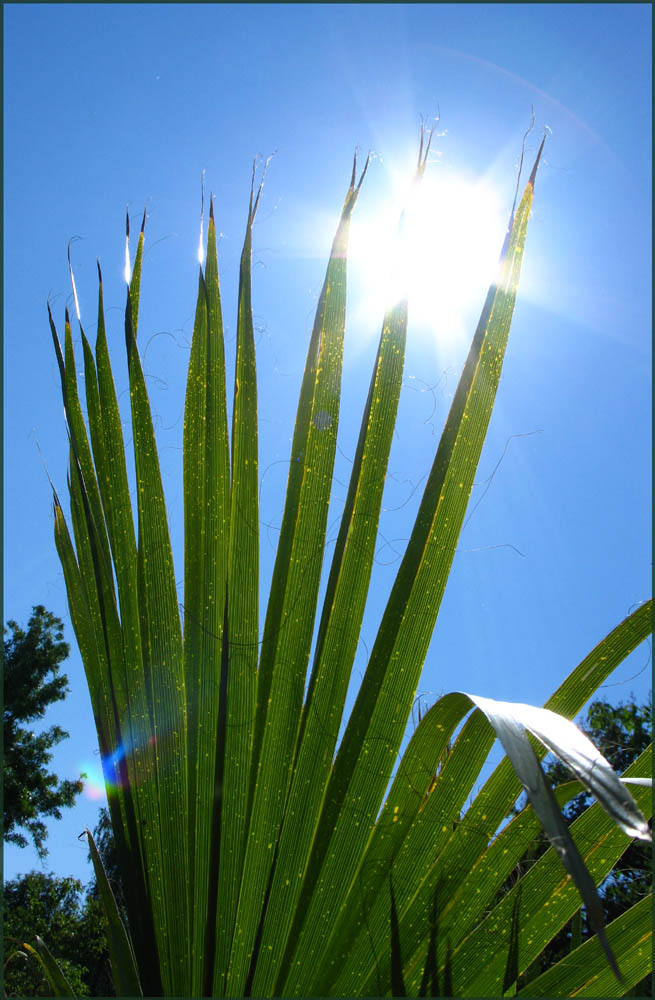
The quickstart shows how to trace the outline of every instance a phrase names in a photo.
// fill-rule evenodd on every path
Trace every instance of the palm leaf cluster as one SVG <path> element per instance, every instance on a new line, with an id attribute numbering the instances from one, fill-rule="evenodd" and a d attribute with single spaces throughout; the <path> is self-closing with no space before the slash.
<path id="1" fill-rule="evenodd" d="M 349 228 L 366 170 L 353 170 L 320 294 L 300 392 L 280 537 L 261 637 L 259 629 L 259 539 L 256 363 L 251 302 L 251 239 L 261 190 L 253 181 L 241 262 L 231 428 L 228 405 L 215 224 L 211 205 L 205 267 L 200 269 L 184 418 L 184 595 L 179 603 L 153 423 L 137 341 L 144 229 L 140 233 L 124 313 L 137 495 L 130 496 L 126 450 L 107 343 L 101 277 L 95 352 L 80 325 L 87 421 L 79 393 L 71 324 L 67 314 L 62 348 L 51 316 L 70 442 L 69 488 L 71 533 L 55 493 L 55 537 L 91 695 L 129 917 L 129 935 L 122 925 L 99 859 L 91 847 L 108 921 L 117 993 L 180 996 L 500 995 L 521 990 L 522 974 L 583 902 L 596 923 L 596 936 L 526 987 L 529 995 L 617 995 L 645 975 L 650 961 L 648 903 L 639 904 L 605 930 L 596 911 L 596 888 L 625 849 L 627 837 L 648 837 L 649 791 L 635 784 L 633 799 L 590 743 L 568 721 L 651 629 L 651 602 L 642 605 L 598 645 L 539 710 L 455 692 L 440 699 L 421 720 L 396 770 L 395 766 L 451 566 L 497 390 L 519 279 L 540 150 L 532 174 L 510 220 L 505 243 L 442 434 L 414 524 L 343 737 L 338 738 L 371 577 L 384 484 L 402 380 L 408 313 L 407 299 L 391 303 L 384 317 L 340 528 L 319 602 L 337 436 L 346 312 L 346 280 Z M 542 823 L 556 845 L 497 903 L 498 895 Z M 552 792 L 537 761 L 554 748 L 578 777 Z M 582 780 L 598 799 L 568 831 L 558 809 L 580 790 Z M 509 755 L 468 801 L 497 734 Z M 502 827 L 524 785 L 533 803 Z M 650 748 L 630 767 L 628 778 L 650 774 Z M 415 183 L 420 185 L 430 144 L 422 136 Z"/>

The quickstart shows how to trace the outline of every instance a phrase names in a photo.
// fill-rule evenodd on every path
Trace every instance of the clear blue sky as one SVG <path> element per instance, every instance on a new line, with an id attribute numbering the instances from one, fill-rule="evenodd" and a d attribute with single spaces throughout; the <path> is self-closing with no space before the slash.
<path id="1" fill-rule="evenodd" d="M 395 212 L 396 187 L 416 153 L 420 121 L 440 108 L 439 136 L 428 174 L 448 194 L 425 250 L 437 255 L 410 329 L 399 422 L 390 464 L 374 589 L 354 672 L 360 677 L 455 386 L 490 274 L 472 263 L 482 242 L 497 255 L 513 196 L 521 142 L 533 105 L 537 123 L 526 148 L 533 158 L 545 125 L 552 131 L 538 178 L 523 274 L 501 385 L 470 508 L 483 497 L 464 529 L 419 689 L 430 700 L 452 689 L 541 704 L 596 642 L 651 592 L 651 104 L 651 7 L 646 4 L 206 4 L 6 4 L 5 9 L 5 162 L 5 566 L 4 617 L 24 623 L 37 602 L 63 618 L 73 651 L 66 666 L 72 693 L 48 715 L 71 732 L 52 762 L 62 777 L 99 773 L 96 737 L 52 534 L 51 494 L 36 444 L 62 497 L 66 492 L 67 440 L 46 311 L 49 296 L 58 326 L 70 296 L 65 249 L 70 238 L 85 330 L 95 335 L 96 257 L 102 262 L 110 343 L 123 389 L 123 220 L 127 203 L 136 232 L 145 205 L 148 217 L 140 335 L 158 430 L 176 556 L 181 552 L 181 439 L 184 383 L 195 302 L 201 171 L 215 196 L 228 357 L 233 350 L 238 259 L 245 221 L 252 158 L 274 152 L 254 233 L 254 309 L 258 331 L 263 568 L 270 573 L 282 507 L 294 413 L 309 333 L 332 233 L 348 185 L 354 147 L 376 151 L 352 223 L 360 245 L 348 318 L 338 480 L 347 478 L 382 315 L 362 254 L 380 247 L 371 220 Z M 100 803 L 91 783 L 75 808 L 50 825 L 48 871 L 90 879 L 81 830 L 95 824 Z M 645 698 L 652 682 L 649 649 L 643 645 L 599 693 L 610 699 Z M 40 866 L 34 850 L 7 848 L 5 877 Z M 446 225 L 454 210 L 465 226 L 466 242 L 457 248 Z M 468 211 L 479 194 L 479 233 Z M 346 489 L 335 484 L 334 519 Z M 431 322 L 425 316 L 426 298 L 435 306 Z"/>

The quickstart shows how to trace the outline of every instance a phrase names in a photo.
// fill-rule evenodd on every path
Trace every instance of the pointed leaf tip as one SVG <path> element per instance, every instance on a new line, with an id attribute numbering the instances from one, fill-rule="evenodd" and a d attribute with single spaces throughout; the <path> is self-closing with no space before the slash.
<path id="1" fill-rule="evenodd" d="M 140 231 L 141 235 L 143 235 L 145 230 L 146 218 L 146 209 L 144 206 L 144 210 L 143 214 L 141 227 Z"/>
<path id="2" fill-rule="evenodd" d="M 99 259 L 97 259 L 97 267 L 99 283 L 102 285 L 102 276 L 101 267 Z"/>
<path id="3" fill-rule="evenodd" d="M 368 168 L 370 161 L 370 152 L 369 152 L 366 159 L 360 178 L 358 182 L 356 190 L 359 191 L 361 187 Z"/>
<path id="4" fill-rule="evenodd" d="M 258 161 L 258 157 L 255 157 L 253 161 L 251 177 L 251 183 L 248 216 L 248 225 L 252 226 L 257 209 L 259 198 L 263 184 L 263 177 L 256 196 L 255 198 L 255 186 L 256 170 Z"/>
<path id="5" fill-rule="evenodd" d="M 210 194 L 210 221 L 214 222 L 215 224 L 214 215 L 214 211 L 213 194 Z"/>
<path id="6" fill-rule="evenodd" d="M 37 957 L 45 971 L 46 977 L 56 996 L 67 996 L 74 997 L 75 995 L 59 964 L 52 955 L 42 939 L 39 935 L 35 935 L 36 948 L 32 948 L 27 942 L 22 942 L 22 947 L 26 949 Z"/>
<path id="7" fill-rule="evenodd" d="M 125 234 L 127 239 L 129 240 L 130 233 L 129 214 L 129 207 L 126 206 L 126 213 Z"/>
<path id="8" fill-rule="evenodd" d="M 417 171 L 421 177 L 425 169 L 434 131 L 433 127 L 426 131 L 425 123 L 421 122 L 419 152 L 417 162 Z M 426 140 L 427 133 L 427 142 Z"/>
<path id="9" fill-rule="evenodd" d="M 355 187 L 356 176 L 357 158 L 357 148 L 354 152 L 353 164 L 350 183 L 350 187 L 353 188 Z"/>
<path id="10" fill-rule="evenodd" d="M 252 226 L 256 215 L 265 180 L 266 173 L 269 165 L 275 153 L 275 152 L 268 156 L 264 163 L 262 174 L 256 196 L 253 203 L 255 176 L 257 157 L 253 163 L 253 168 L 251 188 L 249 215 L 249 225 Z"/>
<path id="11" fill-rule="evenodd" d="M 534 185 L 537 171 L 540 160 L 545 143 L 546 139 L 546 135 L 544 135 L 530 176 L 528 182 L 528 183 L 534 190 Z"/>
<path id="12" fill-rule="evenodd" d="M 434 134 L 434 128 L 431 128 L 428 134 L 428 136 L 425 150 L 421 167 L 423 172 L 427 163 L 427 159 L 430 151 L 432 141 Z"/>

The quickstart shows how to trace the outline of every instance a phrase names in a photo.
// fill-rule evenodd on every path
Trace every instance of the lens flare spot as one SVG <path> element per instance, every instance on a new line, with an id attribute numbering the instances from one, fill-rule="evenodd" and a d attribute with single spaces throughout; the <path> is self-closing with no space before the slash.
<path id="1" fill-rule="evenodd" d="M 85 761 L 80 765 L 80 770 L 87 775 L 84 781 L 84 793 L 87 798 L 92 801 L 98 801 L 106 799 L 106 795 L 105 780 L 101 768 L 96 761 L 92 763 Z"/>
<path id="2" fill-rule="evenodd" d="M 198 262 L 202 266 L 204 259 L 203 234 L 203 220 L 201 216 L 199 242 L 197 254 Z"/>
<path id="3" fill-rule="evenodd" d="M 327 411 L 321 410 L 314 415 L 312 419 L 312 423 L 317 430 L 321 431 L 329 428 L 332 422 L 332 417 Z"/>

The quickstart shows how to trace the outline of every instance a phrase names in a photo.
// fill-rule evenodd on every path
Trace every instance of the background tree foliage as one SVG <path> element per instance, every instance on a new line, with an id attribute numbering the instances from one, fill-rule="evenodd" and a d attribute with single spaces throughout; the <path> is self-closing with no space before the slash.
<path id="1" fill-rule="evenodd" d="M 3 896 L 3 926 L 5 945 L 5 966 L 4 975 L 6 996 L 51 996 L 52 989 L 46 980 L 39 962 L 21 950 L 19 942 L 33 943 L 37 934 L 45 940 L 77 996 L 115 996 L 107 943 L 105 920 L 95 876 L 85 891 L 78 880 L 33 871 L 5 884 Z M 121 885 L 115 844 L 107 809 L 102 807 L 93 834 L 123 919 L 127 923 L 123 891 Z"/>
<path id="2" fill-rule="evenodd" d="M 51 748 L 68 737 L 68 733 L 56 724 L 38 735 L 28 728 L 30 723 L 43 718 L 50 705 L 65 698 L 68 690 L 68 677 L 60 672 L 60 665 L 69 655 L 69 645 L 64 641 L 62 621 L 40 605 L 34 607 L 25 632 L 11 619 L 4 630 L 4 671 L 3 678 L 4 700 L 3 723 L 4 751 L 4 841 L 23 847 L 29 842 L 21 829 L 29 834 L 40 857 L 48 855 L 45 846 L 47 830 L 41 816 L 61 817 L 61 808 L 72 806 L 83 787 L 82 776 L 77 781 L 61 780 L 47 768 L 52 758 Z"/>
<path id="3" fill-rule="evenodd" d="M 4 884 L 3 926 L 5 947 L 4 988 L 6 996 L 52 996 L 52 987 L 47 983 L 40 963 L 20 947 L 20 942 L 33 943 L 36 935 L 42 937 L 59 963 L 75 994 L 82 996 L 114 996 L 107 949 L 104 916 L 98 899 L 90 891 L 84 896 L 82 883 L 77 880 L 33 871 Z"/>

